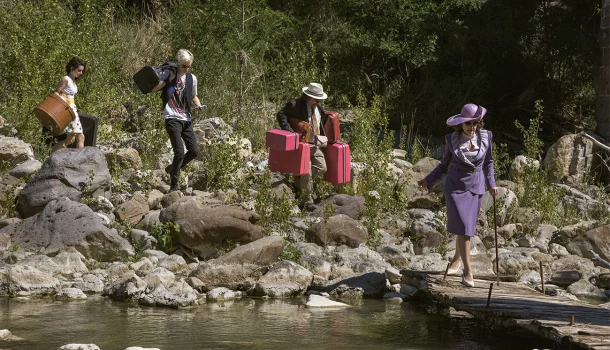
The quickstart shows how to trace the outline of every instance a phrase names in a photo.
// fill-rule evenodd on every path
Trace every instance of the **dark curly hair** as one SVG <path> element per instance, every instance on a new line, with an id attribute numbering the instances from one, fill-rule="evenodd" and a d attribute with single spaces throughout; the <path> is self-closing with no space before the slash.
<path id="1" fill-rule="evenodd" d="M 86 63 L 81 59 L 78 57 L 75 56 L 71 58 L 66 65 L 66 74 L 69 75 L 72 70 L 78 68 L 79 66 L 83 66 L 83 72 L 86 67 Z"/>

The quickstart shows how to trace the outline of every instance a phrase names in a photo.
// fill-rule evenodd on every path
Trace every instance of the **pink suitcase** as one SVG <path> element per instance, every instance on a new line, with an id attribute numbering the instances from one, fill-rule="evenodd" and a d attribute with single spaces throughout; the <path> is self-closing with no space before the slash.
<path id="1" fill-rule="evenodd" d="M 298 176 L 310 173 L 309 172 L 310 164 L 310 151 L 311 145 L 306 143 L 299 143 L 298 149 L 287 151 L 270 148 L 269 153 L 269 166 L 271 171 L 274 172 L 290 173 Z"/>
<path id="2" fill-rule="evenodd" d="M 287 131 L 278 129 L 275 129 L 267 131 L 266 136 L 266 146 L 272 149 L 287 151 L 295 150 L 298 148 L 299 140 L 300 135 L 294 132 Z"/>
<path id="3" fill-rule="evenodd" d="M 344 184 L 350 182 L 351 178 L 351 164 L 350 149 L 348 144 L 340 142 L 329 144 L 326 148 L 322 148 L 326 159 L 327 170 L 323 177 L 325 181 L 331 182 L 334 185 Z"/>

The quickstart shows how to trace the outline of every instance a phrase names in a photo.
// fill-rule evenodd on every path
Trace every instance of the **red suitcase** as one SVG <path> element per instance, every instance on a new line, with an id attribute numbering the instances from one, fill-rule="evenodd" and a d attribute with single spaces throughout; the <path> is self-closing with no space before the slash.
<path id="1" fill-rule="evenodd" d="M 266 136 L 266 146 L 272 149 L 287 151 L 295 150 L 298 148 L 299 140 L 300 135 L 294 132 L 277 129 L 267 131 Z"/>
<path id="2" fill-rule="evenodd" d="M 289 151 L 278 150 L 271 148 L 269 151 L 269 166 L 271 171 L 274 172 L 290 173 L 298 176 L 310 173 L 309 172 L 310 166 L 310 151 L 311 145 L 306 143 L 299 143 L 298 149 Z"/>
<path id="3" fill-rule="evenodd" d="M 324 175 L 324 180 L 330 182 L 334 185 L 344 184 L 350 182 L 351 178 L 351 162 L 350 149 L 348 144 L 339 142 L 333 144 L 329 144 L 326 148 L 322 148 L 324 153 L 327 167 L 327 171 Z"/>
<path id="4" fill-rule="evenodd" d="M 340 129 L 339 116 L 337 112 L 328 112 L 327 110 L 326 114 L 327 118 L 325 124 L 324 122 L 324 127 L 325 135 L 328 139 L 328 143 L 330 144 L 338 142 L 340 139 Z"/>

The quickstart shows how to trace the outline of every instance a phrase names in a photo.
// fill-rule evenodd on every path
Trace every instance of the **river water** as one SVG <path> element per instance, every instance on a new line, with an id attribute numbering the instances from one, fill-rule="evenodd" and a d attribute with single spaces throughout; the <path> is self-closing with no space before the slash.
<path id="1" fill-rule="evenodd" d="M 134 306 L 124 302 L 116 302 L 95 295 L 86 300 L 63 302 L 41 299 L 0 298 L 0 329 L 8 329 L 13 335 L 24 339 L 16 341 L 0 341 L 0 350 L 56 349 L 60 346 L 71 343 L 94 343 L 102 350 L 122 350 L 130 346 L 151 347 L 163 350 L 218 349 L 516 349 L 553 348 L 548 340 L 519 338 L 488 329 L 483 323 L 472 319 L 453 317 L 437 312 L 435 306 L 405 303 L 400 304 L 378 300 L 365 300 L 345 309 L 334 310 L 310 309 L 303 306 L 305 299 L 276 300 L 244 299 L 222 303 L 210 303 L 187 309 L 175 309 Z"/>

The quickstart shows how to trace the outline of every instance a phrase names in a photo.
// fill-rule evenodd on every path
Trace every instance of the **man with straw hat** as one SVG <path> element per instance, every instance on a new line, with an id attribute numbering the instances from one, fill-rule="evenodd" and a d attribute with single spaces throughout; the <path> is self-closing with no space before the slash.
<path id="1" fill-rule="evenodd" d="M 311 212 L 316 208 L 313 199 L 313 181 L 324 174 L 327 170 L 325 157 L 322 151 L 320 140 L 323 140 L 325 135 L 323 127 L 327 117 L 324 110 L 320 104 L 320 102 L 328 97 L 324 91 L 322 85 L 318 83 L 311 83 L 307 86 L 302 88 L 303 93 L 300 98 L 288 101 L 284 107 L 277 114 L 277 119 L 281 129 L 294 132 L 305 133 L 306 128 L 308 137 L 305 141 L 311 144 L 311 153 L 310 172 L 305 175 L 295 177 L 295 185 L 300 192 L 301 198 L 300 207 Z"/>

